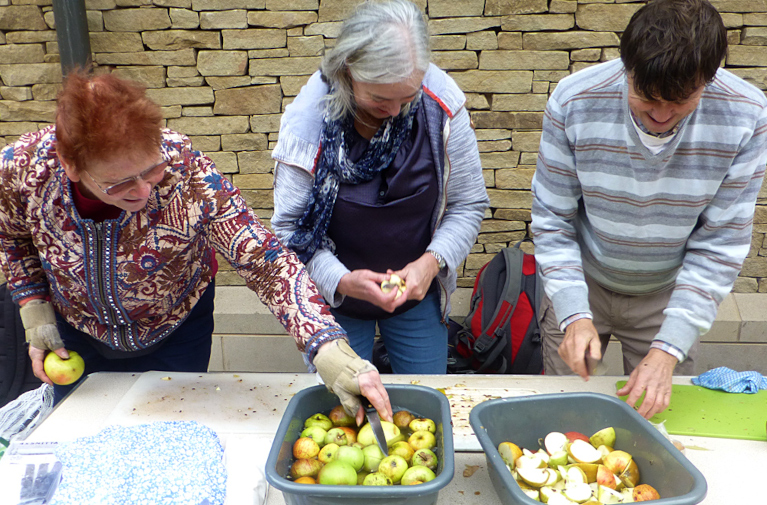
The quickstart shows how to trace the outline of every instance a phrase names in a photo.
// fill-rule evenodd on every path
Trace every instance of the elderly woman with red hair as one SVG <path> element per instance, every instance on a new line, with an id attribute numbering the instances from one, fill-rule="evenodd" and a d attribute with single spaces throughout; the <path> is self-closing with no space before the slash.
<path id="1" fill-rule="evenodd" d="M 13 301 L 19 302 L 35 376 L 50 384 L 42 363 L 48 350 L 68 359 L 68 350 L 75 350 L 85 359 L 86 373 L 98 371 L 142 371 L 153 370 L 206 372 L 211 352 L 216 251 L 231 264 L 297 341 L 297 348 L 310 356 L 328 387 L 337 394 L 348 411 L 362 415 L 356 395 L 364 393 L 385 417 L 391 419 L 391 406 L 376 369 L 349 349 L 344 331 L 334 320 L 302 264 L 257 218 L 240 194 L 205 155 L 192 149 L 188 137 L 163 128 L 161 110 L 139 86 L 111 75 L 91 77 L 84 73 L 70 73 L 59 96 L 55 125 L 25 135 L 0 152 L 0 261 Z M 57 400 L 74 386 L 54 386 Z"/>

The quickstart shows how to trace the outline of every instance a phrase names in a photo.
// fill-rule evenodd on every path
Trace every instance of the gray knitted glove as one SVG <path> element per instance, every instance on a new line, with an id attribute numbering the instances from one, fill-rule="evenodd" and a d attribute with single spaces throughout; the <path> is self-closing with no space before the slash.
<path id="1" fill-rule="evenodd" d="M 351 348 L 346 340 L 338 339 L 328 344 L 326 349 L 316 355 L 313 362 L 328 390 L 337 395 L 348 414 L 355 417 L 361 405 L 358 397 L 361 393 L 357 379 L 360 374 L 378 370 L 371 363 L 359 357 Z"/>
<path id="2" fill-rule="evenodd" d="M 51 303 L 47 301 L 39 299 L 28 301 L 20 310 L 20 314 L 25 331 L 26 341 L 33 347 L 40 349 L 45 349 L 54 350 L 65 347 L 61 339 L 57 328 L 54 309 Z"/>

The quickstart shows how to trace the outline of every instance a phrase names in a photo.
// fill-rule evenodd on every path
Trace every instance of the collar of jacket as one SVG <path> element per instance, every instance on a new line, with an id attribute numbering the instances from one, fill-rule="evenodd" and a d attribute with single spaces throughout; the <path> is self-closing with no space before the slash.
<path id="1" fill-rule="evenodd" d="M 272 153 L 272 158 L 279 162 L 300 167 L 310 173 L 314 170 L 320 150 L 319 140 L 323 119 L 323 97 L 328 93 L 328 86 L 322 80 L 319 71 L 314 73 L 296 98 L 286 109 L 281 119 L 278 142 Z M 465 105 L 465 96 L 452 78 L 432 63 L 423 79 L 423 88 L 428 98 L 436 101 L 450 119 Z"/>

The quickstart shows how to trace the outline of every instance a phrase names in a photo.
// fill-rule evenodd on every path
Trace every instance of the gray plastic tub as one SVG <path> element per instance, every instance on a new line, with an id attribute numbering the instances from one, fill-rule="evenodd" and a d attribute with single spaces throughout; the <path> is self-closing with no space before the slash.
<path id="1" fill-rule="evenodd" d="M 640 472 L 640 482 L 649 484 L 656 488 L 662 498 L 651 502 L 654 505 L 691 505 L 700 503 L 706 497 L 707 483 L 700 471 L 656 429 L 623 401 L 607 395 L 595 393 L 559 393 L 506 398 L 486 401 L 473 408 L 470 414 L 470 423 L 486 455 L 491 481 L 502 503 L 513 505 L 535 505 L 540 503 L 524 495 L 503 461 L 497 449 L 500 442 L 509 441 L 535 452 L 539 447 L 538 439 L 553 431 L 578 431 L 588 436 L 605 427 L 612 426 L 616 432 L 616 448 L 632 454 Z"/>
<path id="2" fill-rule="evenodd" d="M 391 504 L 414 505 L 431 505 L 436 503 L 439 491 L 452 480 L 454 473 L 454 452 L 451 420 L 449 403 L 445 395 L 435 389 L 413 385 L 390 385 L 386 386 L 394 412 L 406 409 L 420 416 L 430 418 L 436 423 L 437 454 L 439 458 L 436 478 L 426 483 L 407 486 L 335 486 L 315 484 L 298 484 L 286 478 L 292 461 L 292 447 L 303 429 L 303 423 L 305 419 L 318 412 L 326 413 L 340 403 L 337 396 L 327 391 L 325 386 L 310 387 L 299 392 L 291 399 L 280 423 L 266 463 L 266 477 L 269 484 L 282 492 L 287 505 L 347 505 L 355 504 L 376 505 Z"/>

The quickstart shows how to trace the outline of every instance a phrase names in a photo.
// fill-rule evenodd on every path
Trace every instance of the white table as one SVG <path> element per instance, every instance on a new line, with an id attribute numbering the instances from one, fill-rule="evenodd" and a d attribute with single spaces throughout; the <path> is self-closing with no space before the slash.
<path id="1" fill-rule="evenodd" d="M 686 455 L 708 480 L 708 494 L 703 503 L 707 505 L 721 505 L 733 503 L 759 503 L 763 496 L 762 481 L 767 463 L 767 442 L 681 436 L 673 435 L 687 447 Z M 53 412 L 29 437 L 28 441 L 64 441 L 94 434 L 115 419 L 116 411 L 141 374 L 117 373 L 98 373 L 91 376 L 56 408 Z M 614 395 L 616 381 L 622 377 L 592 377 L 587 383 L 577 377 L 511 376 L 406 376 L 384 375 L 384 383 L 417 383 L 430 387 L 448 388 L 461 384 L 474 388 L 503 388 L 532 390 L 542 393 L 591 391 Z M 293 394 L 301 389 L 318 384 L 314 374 L 243 374 L 237 376 L 264 385 L 253 390 L 260 406 L 250 419 L 257 425 L 265 426 L 265 431 L 254 433 L 253 437 L 267 438 L 276 431 L 276 425 Z M 484 454 L 480 452 L 456 452 L 455 457 L 455 474 L 453 480 L 439 492 L 439 505 L 481 504 L 500 504 L 489 478 Z M 268 498 L 268 505 L 284 504 L 282 493 L 271 488 Z M 479 469 L 470 477 L 464 477 L 463 473 L 467 465 L 479 465 Z M 690 384 L 690 377 L 674 377 L 675 384 Z M 204 375 L 222 380 L 232 377 L 230 373 Z M 158 410 L 157 420 L 166 420 Z"/>

